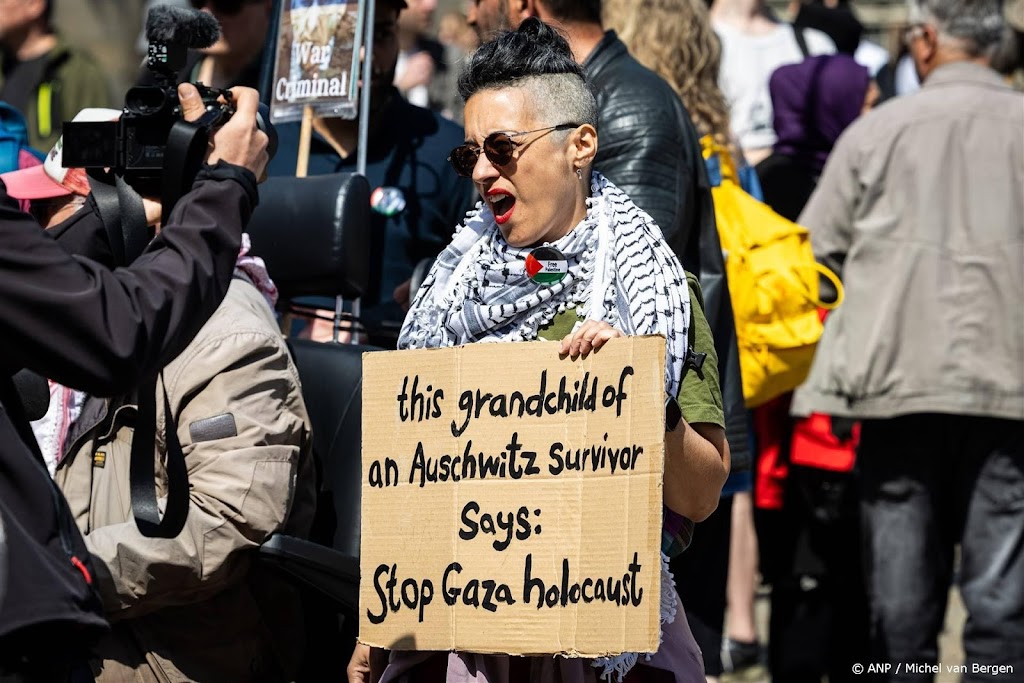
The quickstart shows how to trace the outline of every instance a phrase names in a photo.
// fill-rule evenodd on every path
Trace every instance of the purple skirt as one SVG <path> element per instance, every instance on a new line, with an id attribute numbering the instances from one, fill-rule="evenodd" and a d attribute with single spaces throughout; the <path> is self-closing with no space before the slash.
<path id="1" fill-rule="evenodd" d="M 597 683 L 599 670 L 591 665 L 592 660 L 551 656 L 515 657 L 507 655 L 488 655 L 452 652 L 406 651 L 393 651 L 380 683 L 419 683 L 444 681 L 448 683 L 518 683 L 522 681 L 533 683 Z M 663 626 L 663 640 L 660 648 L 648 661 L 642 654 L 639 662 L 625 678 L 625 683 L 706 683 L 701 652 L 690 630 L 681 603 L 677 600 L 677 613 L 674 622 Z"/>

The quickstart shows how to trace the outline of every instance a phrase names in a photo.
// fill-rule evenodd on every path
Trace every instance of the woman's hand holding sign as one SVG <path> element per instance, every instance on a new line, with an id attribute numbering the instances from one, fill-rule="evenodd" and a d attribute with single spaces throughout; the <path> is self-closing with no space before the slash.
<path id="1" fill-rule="evenodd" d="M 614 328 L 605 321 L 587 320 L 575 330 L 561 340 L 559 350 L 560 355 L 567 355 L 575 360 L 579 356 L 585 357 L 592 351 L 597 351 L 610 339 L 626 336 L 619 330 Z"/>

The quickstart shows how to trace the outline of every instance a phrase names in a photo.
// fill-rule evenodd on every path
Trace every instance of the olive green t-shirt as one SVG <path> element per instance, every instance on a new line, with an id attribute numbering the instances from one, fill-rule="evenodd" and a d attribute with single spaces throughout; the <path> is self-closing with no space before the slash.
<path id="1" fill-rule="evenodd" d="M 682 414 L 687 423 L 709 423 L 724 427 L 724 411 L 717 364 L 717 357 L 710 328 L 703 311 L 703 300 L 699 284 L 693 274 L 687 273 L 692 316 L 690 323 L 694 331 L 694 352 L 708 354 L 701 370 L 705 376 L 703 380 L 691 369 L 686 374 L 678 398 Z M 558 341 L 568 335 L 579 318 L 574 310 L 567 310 L 556 316 L 550 324 L 539 329 L 538 338 L 551 341 Z"/>

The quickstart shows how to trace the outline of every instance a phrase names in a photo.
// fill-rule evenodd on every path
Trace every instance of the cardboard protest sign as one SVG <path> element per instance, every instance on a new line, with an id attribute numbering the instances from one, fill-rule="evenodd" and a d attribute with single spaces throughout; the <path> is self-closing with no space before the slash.
<path id="1" fill-rule="evenodd" d="M 362 530 L 360 608 L 360 641 L 392 649 L 458 650 L 484 653 L 598 655 L 656 651 L 659 642 L 662 496 L 664 457 L 664 339 L 658 336 L 615 339 L 585 359 L 559 358 L 557 343 L 476 344 L 450 349 L 367 353 L 363 358 Z"/>
<path id="2" fill-rule="evenodd" d="M 309 105 L 315 114 L 355 118 L 357 111 L 358 56 L 361 42 L 360 8 L 363 3 L 358 0 L 282 0 L 281 5 L 270 106 L 272 123 L 301 120 L 304 106 Z"/>

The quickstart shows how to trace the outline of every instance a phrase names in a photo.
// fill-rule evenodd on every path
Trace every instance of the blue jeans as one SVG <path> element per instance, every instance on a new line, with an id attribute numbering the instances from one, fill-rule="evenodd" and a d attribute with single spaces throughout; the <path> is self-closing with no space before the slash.
<path id="1" fill-rule="evenodd" d="M 971 673 L 972 664 L 1013 666 L 1013 672 L 995 679 L 1024 680 L 1024 422 L 967 416 L 921 414 L 863 422 L 858 462 L 862 477 L 865 566 L 872 609 L 872 645 L 876 662 L 902 663 L 901 674 L 890 673 L 886 681 L 930 681 L 931 676 L 905 673 L 906 663 L 937 663 L 937 637 L 942 627 L 953 573 L 955 544 L 960 544 L 959 586 L 968 614 L 962 640 L 967 668 L 962 681 L 992 681 L 992 674 Z"/>

